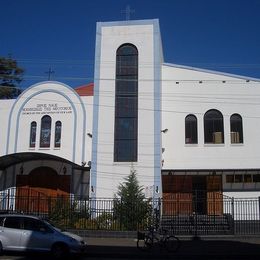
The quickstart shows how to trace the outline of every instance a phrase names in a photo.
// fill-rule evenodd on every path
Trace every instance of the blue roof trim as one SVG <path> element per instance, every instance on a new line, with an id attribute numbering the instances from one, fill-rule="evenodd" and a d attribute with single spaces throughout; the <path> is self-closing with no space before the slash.
<path id="1" fill-rule="evenodd" d="M 94 88 L 93 109 L 93 114 L 92 119 L 93 117 L 92 134 L 93 134 L 92 141 L 92 153 L 91 164 L 90 185 L 91 189 L 89 189 L 89 195 L 92 199 L 96 197 L 97 178 L 97 174 L 98 146 L 98 132 L 99 124 L 98 126 L 99 116 L 99 100 L 100 78 L 100 71 L 101 61 L 100 63 L 101 55 L 101 23 L 97 23 L 96 26 L 96 34 L 95 55 L 94 76 Z M 94 191 L 91 191 L 93 186 Z"/>
<path id="2" fill-rule="evenodd" d="M 146 20 L 131 20 L 121 21 L 105 22 L 97 22 L 98 26 L 105 27 L 116 26 L 120 26 L 137 25 L 153 25 L 154 23 L 158 23 L 159 25 L 159 19 L 148 19 Z"/>
<path id="3" fill-rule="evenodd" d="M 234 77 L 238 79 L 249 80 L 253 81 L 260 82 L 260 79 L 251 77 L 242 76 L 234 74 L 222 72 L 216 71 L 205 69 L 198 68 L 184 65 L 173 64 L 169 63 L 164 63 L 161 65 L 183 69 L 186 69 L 195 71 L 208 73 L 213 74 L 222 75 L 220 76 Z"/>
<path id="4" fill-rule="evenodd" d="M 161 123 L 162 119 L 161 106 L 161 84 L 162 74 L 161 65 L 162 53 L 161 38 L 160 33 L 159 22 L 154 22 L 153 49 L 154 65 L 153 69 L 154 81 L 153 87 L 154 103 L 154 161 L 153 165 L 154 169 L 154 177 L 153 198 L 157 198 L 162 196 L 161 169 L 161 146 L 162 148 L 161 139 Z"/>

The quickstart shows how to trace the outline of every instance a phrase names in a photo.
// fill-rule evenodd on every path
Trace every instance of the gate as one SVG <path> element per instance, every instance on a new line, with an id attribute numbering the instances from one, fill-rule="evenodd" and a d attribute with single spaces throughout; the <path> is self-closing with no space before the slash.
<path id="1" fill-rule="evenodd" d="M 62 196 L 65 197 L 69 197 L 70 191 L 70 175 L 58 175 L 56 171 L 49 167 L 40 167 L 31 171 L 29 175 L 16 175 L 16 201 L 15 206 L 16 210 L 26 212 L 37 212 L 44 213 L 48 212 L 49 206 L 49 202 L 50 198 L 54 198 Z"/>

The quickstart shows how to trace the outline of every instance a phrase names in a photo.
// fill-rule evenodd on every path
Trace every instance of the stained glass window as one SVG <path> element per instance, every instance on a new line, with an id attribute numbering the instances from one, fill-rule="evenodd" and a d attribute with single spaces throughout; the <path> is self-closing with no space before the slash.
<path id="1" fill-rule="evenodd" d="M 42 117 L 41 122 L 41 126 L 40 143 L 40 147 L 50 147 L 51 131 L 51 117 L 47 115 L 46 115 Z"/>
<path id="2" fill-rule="evenodd" d="M 117 52 L 116 61 L 116 82 L 115 105 L 115 123 L 114 146 L 114 162 L 128 162 L 137 161 L 137 147 L 138 125 L 138 52 L 136 47 L 130 44 L 125 44 L 118 48 Z"/>
<path id="3" fill-rule="evenodd" d="M 37 124 L 34 120 L 32 123 L 31 121 L 30 136 L 30 148 L 34 148 L 36 143 L 36 138 Z"/>
<path id="4" fill-rule="evenodd" d="M 61 133 L 62 125 L 61 121 L 57 121 L 55 124 L 55 142 L 54 146 L 56 147 L 60 147 L 61 145 Z"/>

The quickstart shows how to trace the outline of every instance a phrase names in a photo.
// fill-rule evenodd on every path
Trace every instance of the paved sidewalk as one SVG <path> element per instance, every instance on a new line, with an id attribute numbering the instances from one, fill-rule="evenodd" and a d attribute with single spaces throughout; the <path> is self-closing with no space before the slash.
<path id="1" fill-rule="evenodd" d="M 226 238 L 216 237 L 196 239 L 185 238 L 181 238 L 181 246 L 178 252 L 173 254 L 170 254 L 158 248 L 151 250 L 151 252 L 143 252 L 136 248 L 136 240 L 131 238 L 94 238 L 90 237 L 86 239 L 88 246 L 87 255 L 90 256 L 101 257 L 124 258 L 129 258 L 140 259 L 144 258 L 161 259 L 234 259 L 260 259 L 260 237 L 235 238 L 231 237 Z"/>

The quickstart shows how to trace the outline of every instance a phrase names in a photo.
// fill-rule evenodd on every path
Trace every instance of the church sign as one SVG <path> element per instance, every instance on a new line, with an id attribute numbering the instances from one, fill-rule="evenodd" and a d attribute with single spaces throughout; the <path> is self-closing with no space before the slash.
<path id="1" fill-rule="evenodd" d="M 33 115 L 38 114 L 42 115 L 47 114 L 68 114 L 72 113 L 72 107 L 70 106 L 63 106 L 57 103 L 43 103 L 39 104 L 36 104 L 36 106 L 24 107 L 22 111 L 22 115 Z"/>

